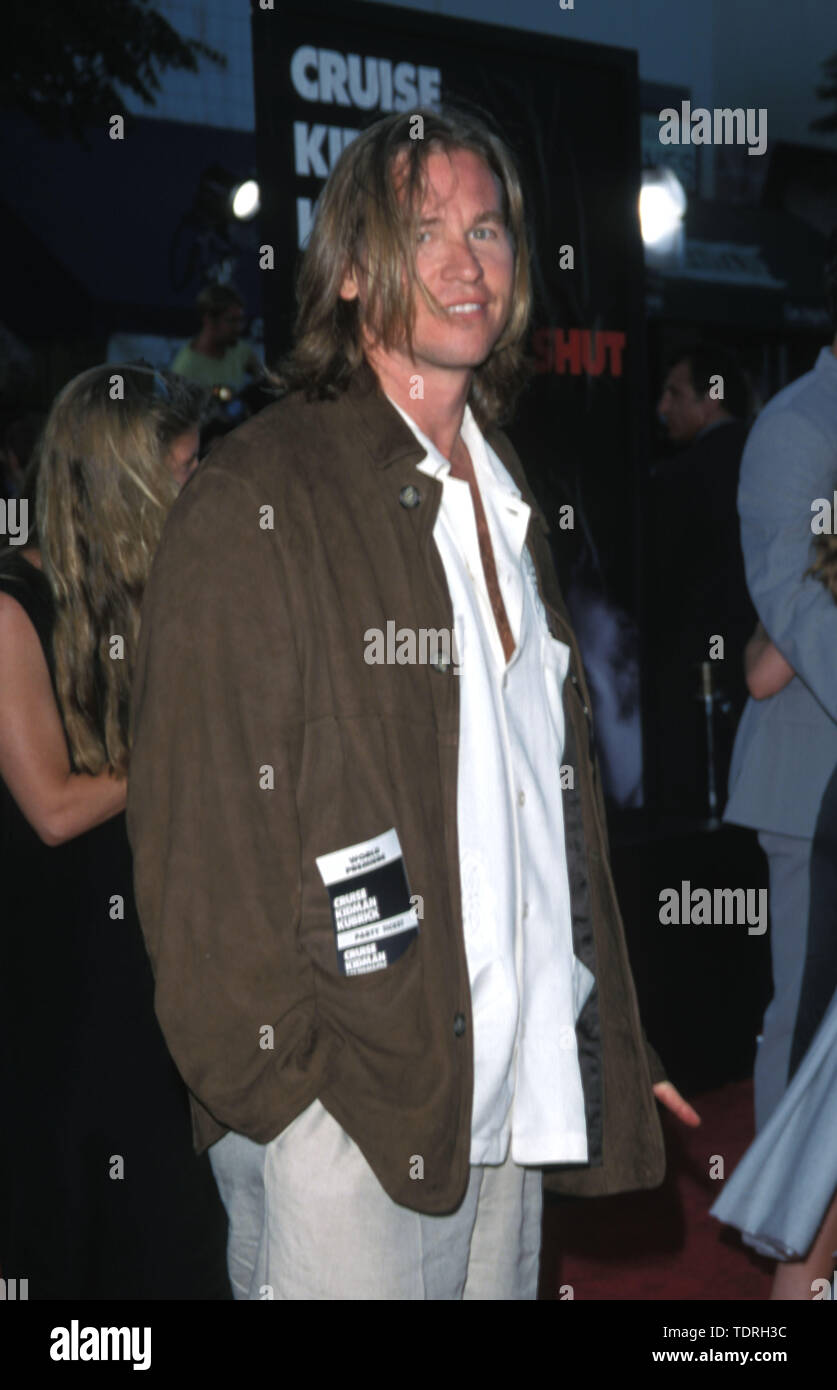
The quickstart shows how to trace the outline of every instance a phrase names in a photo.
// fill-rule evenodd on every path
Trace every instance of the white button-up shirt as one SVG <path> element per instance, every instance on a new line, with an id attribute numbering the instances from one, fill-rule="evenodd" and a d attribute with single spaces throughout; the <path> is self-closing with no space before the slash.
<path id="1" fill-rule="evenodd" d="M 450 476 L 450 463 L 401 407 L 392 402 L 427 452 L 417 469 L 441 480 L 443 492 L 434 532 L 452 602 L 460 685 L 460 724 L 457 811 L 464 934 L 472 1000 L 474 1065 L 471 1164 L 500 1164 L 511 1150 L 514 1162 L 531 1165 L 588 1160 L 584 1103 L 574 1023 L 592 987 L 593 976 L 574 955 L 560 776 L 564 737 L 562 689 L 569 662 L 569 648 L 550 635 L 525 537 L 531 511 L 466 406 L 461 433 L 471 456 L 491 538 L 500 588 L 516 646 L 510 661 L 506 661 L 484 575 L 470 483 Z"/>

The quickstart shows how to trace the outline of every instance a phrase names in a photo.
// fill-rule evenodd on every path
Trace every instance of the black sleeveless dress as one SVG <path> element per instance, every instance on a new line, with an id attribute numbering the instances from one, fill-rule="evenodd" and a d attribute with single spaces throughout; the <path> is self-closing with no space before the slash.
<path id="1" fill-rule="evenodd" d="M 170 1057 L 154 1013 L 153 978 L 134 903 L 131 854 L 123 814 L 57 848 L 48 847 L 37 837 L 0 779 L 0 1275 L 27 1281 L 29 1299 L 231 1299 L 226 1267 L 227 1221 L 206 1154 L 194 1154 L 186 1089 Z M 54 684 L 51 636 L 55 613 L 47 578 L 20 555 L 7 551 L 0 556 L 0 589 L 20 602 L 37 631 Z"/>

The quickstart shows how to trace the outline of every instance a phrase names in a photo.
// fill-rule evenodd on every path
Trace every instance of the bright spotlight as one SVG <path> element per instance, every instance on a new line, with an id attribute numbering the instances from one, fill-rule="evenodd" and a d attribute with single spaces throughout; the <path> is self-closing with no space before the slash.
<path id="1" fill-rule="evenodd" d="M 237 185 L 234 189 L 231 196 L 231 205 L 234 216 L 240 220 L 250 220 L 260 211 L 260 196 L 258 183 L 254 180 L 250 179 Z"/>
<path id="2" fill-rule="evenodd" d="M 657 247 L 679 231 L 687 204 L 686 194 L 680 181 L 669 168 L 643 170 L 639 209 L 642 239 L 646 246 Z"/>

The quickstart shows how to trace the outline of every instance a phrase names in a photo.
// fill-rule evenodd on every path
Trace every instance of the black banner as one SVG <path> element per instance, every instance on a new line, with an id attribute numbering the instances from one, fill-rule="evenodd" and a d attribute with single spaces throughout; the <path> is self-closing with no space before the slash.
<path id="1" fill-rule="evenodd" d="M 156 1376 L 168 1384 L 188 1360 L 191 1381 L 217 1381 L 222 1367 L 224 1379 L 264 1373 L 275 1361 L 278 1336 L 286 1331 L 285 1315 L 256 1310 L 243 1315 L 228 1304 L 83 1303 L 54 1305 L 21 1302 L 2 1304 L 3 1360 L 28 1377 L 51 1383 L 144 1384 Z M 722 1365 L 777 1368 L 798 1382 L 801 1374 L 818 1371 L 830 1354 L 833 1338 L 829 1313 L 797 1303 L 762 1303 L 662 1302 L 650 1305 L 627 1301 L 597 1303 L 555 1292 L 548 1297 L 561 1305 L 542 1325 L 536 1315 L 522 1312 L 528 1338 L 561 1338 L 579 1350 L 571 1365 L 588 1367 L 600 1377 L 621 1378 L 631 1372 L 644 1375 L 650 1385 L 670 1383 L 670 1363 L 687 1363 L 686 1377 Z M 438 1355 L 434 1340 L 417 1336 L 412 1314 L 387 1314 L 390 1323 L 403 1317 L 413 1365 L 430 1376 L 438 1374 Z M 323 1345 L 325 1367 L 339 1355 L 343 1340 L 341 1326 L 349 1333 L 358 1315 L 331 1304 L 328 1315 L 333 1332 Z M 495 1311 L 474 1309 L 470 1316 L 482 1335 L 476 1345 L 476 1368 L 489 1369 Z M 293 1313 L 295 1328 L 316 1332 L 323 1316 L 312 1308 Z M 433 1326 L 431 1313 L 422 1315 L 421 1327 Z"/>

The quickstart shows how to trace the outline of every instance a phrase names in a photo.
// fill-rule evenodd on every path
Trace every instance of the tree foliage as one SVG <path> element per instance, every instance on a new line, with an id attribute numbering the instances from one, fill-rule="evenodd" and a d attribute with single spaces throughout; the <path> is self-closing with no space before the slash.
<path id="1" fill-rule="evenodd" d="M 126 114 L 119 88 L 132 91 L 146 104 L 154 106 L 162 72 L 170 68 L 196 72 L 201 58 L 225 67 L 227 58 L 198 39 L 184 39 L 153 6 L 152 0 L 4 0 L 0 49 L 0 108 L 24 110 L 52 135 L 68 132 L 83 140 L 85 128 L 102 124 L 111 114 Z"/>

